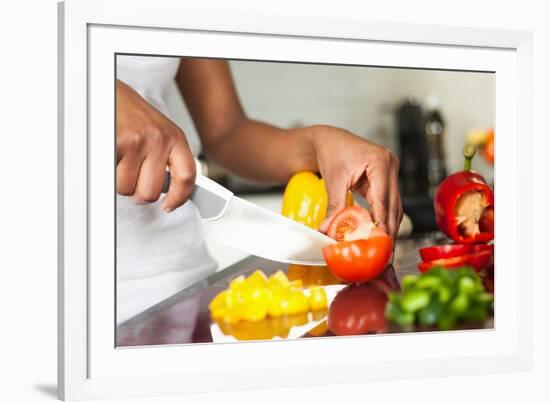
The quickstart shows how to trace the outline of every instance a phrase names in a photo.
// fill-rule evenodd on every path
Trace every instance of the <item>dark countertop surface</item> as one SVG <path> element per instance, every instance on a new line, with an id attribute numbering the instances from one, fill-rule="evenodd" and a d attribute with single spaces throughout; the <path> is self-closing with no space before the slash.
<path id="1" fill-rule="evenodd" d="M 402 277 L 407 274 L 418 274 L 417 264 L 420 260 L 417 252 L 418 248 L 440 243 L 445 241 L 438 232 L 413 238 L 397 240 L 393 262 L 374 282 L 379 286 L 367 285 L 352 285 L 340 284 L 325 267 L 290 267 L 289 273 L 289 265 L 266 260 L 256 257 L 249 257 L 227 268 L 213 274 L 121 324 L 117 326 L 116 339 L 117 347 L 194 343 L 231 342 L 247 340 L 291 339 L 316 336 L 333 336 L 337 334 L 328 329 L 327 319 L 330 309 L 311 313 L 274 319 L 270 318 L 257 323 L 242 322 L 231 325 L 213 322 L 210 317 L 208 305 L 215 295 L 228 287 L 230 280 L 241 274 L 247 276 L 257 269 L 262 270 L 267 276 L 281 269 L 294 279 L 301 278 L 306 286 L 310 283 L 319 285 L 324 287 L 330 303 L 334 296 L 344 288 L 349 289 L 345 292 L 360 303 L 363 298 L 364 304 L 348 314 L 364 317 L 366 313 L 377 320 L 376 329 L 366 333 L 395 333 L 402 332 L 401 328 L 386 323 L 384 318 L 380 322 L 381 312 L 379 307 L 377 312 L 375 306 L 384 306 L 386 294 L 379 289 L 399 290 Z M 493 328 L 492 318 L 484 322 L 472 323 L 455 328 L 457 329 L 484 329 Z M 415 328 L 414 331 L 433 331 L 433 328 Z M 485 278 L 486 286 L 492 290 L 492 283 L 487 282 L 491 278 Z"/>

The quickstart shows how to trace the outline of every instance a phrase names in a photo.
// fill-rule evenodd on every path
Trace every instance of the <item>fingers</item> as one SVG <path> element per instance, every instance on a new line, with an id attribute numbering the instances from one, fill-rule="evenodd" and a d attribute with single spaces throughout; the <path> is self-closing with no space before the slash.
<path id="1" fill-rule="evenodd" d="M 369 184 L 365 196 L 370 206 L 374 221 L 378 223 L 381 228 L 389 234 L 390 233 L 388 208 L 389 206 L 390 173 L 393 156 L 389 150 L 385 149 L 376 159 L 376 161 L 368 165 L 366 169 L 366 174 Z"/>
<path id="2" fill-rule="evenodd" d="M 337 213 L 346 207 L 346 200 L 349 187 L 348 183 L 340 178 L 331 178 L 325 178 L 328 196 L 327 213 L 324 221 L 319 228 L 320 232 L 326 233 L 330 224 Z"/>
<path id="3" fill-rule="evenodd" d="M 389 193 L 388 197 L 389 201 L 388 208 L 388 226 L 389 234 L 394 238 L 396 238 L 402 216 L 402 208 L 401 199 L 399 191 L 398 181 L 399 163 L 398 159 L 394 157 L 391 162 L 389 174 Z"/>
<path id="4" fill-rule="evenodd" d="M 130 196 L 134 194 L 135 189 L 139 175 L 143 158 L 136 154 L 129 154 L 121 158 L 116 167 L 116 181 L 117 193 L 127 196 Z"/>
<path id="5" fill-rule="evenodd" d="M 149 153 L 145 157 L 140 170 L 137 183 L 134 192 L 132 196 L 132 200 L 137 203 L 149 203 L 157 201 L 161 194 L 168 158 L 168 151 L 159 143 L 151 146 Z"/>
<path id="6" fill-rule="evenodd" d="M 183 137 L 172 149 L 169 156 L 168 163 L 171 177 L 170 186 L 161 207 L 165 212 L 170 212 L 184 203 L 190 196 L 194 187 L 196 168 L 193 157 Z"/>
<path id="7" fill-rule="evenodd" d="M 117 166 L 117 190 L 119 194 L 131 196 L 132 200 L 139 204 L 150 203 L 158 200 L 162 191 L 167 165 L 170 169 L 171 179 L 170 186 L 161 207 L 166 212 L 170 212 L 183 204 L 190 196 L 194 186 L 196 168 L 193 157 L 183 136 L 177 138 L 171 149 L 166 147 L 161 141 L 156 141 L 156 145 L 149 146 L 147 154 L 141 159 L 137 153 L 130 153 L 122 157 Z"/>
<path id="8" fill-rule="evenodd" d="M 163 203 L 164 209 L 169 212 L 184 203 L 193 188 L 195 171 L 195 165 L 181 129 L 167 118 L 129 86 L 117 80 L 116 89 L 117 98 L 116 109 L 117 192 L 122 195 L 130 196 L 133 201 L 139 203 L 157 202 L 162 190 L 166 171 L 168 164 L 172 172 L 172 183 Z"/>

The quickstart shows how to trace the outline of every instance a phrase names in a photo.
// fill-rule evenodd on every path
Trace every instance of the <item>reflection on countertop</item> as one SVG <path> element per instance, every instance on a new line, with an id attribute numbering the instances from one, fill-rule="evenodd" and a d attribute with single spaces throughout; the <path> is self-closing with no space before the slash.
<path id="1" fill-rule="evenodd" d="M 308 267 L 298 270 L 308 277 L 303 282 L 323 286 L 329 296 L 330 310 L 296 316 L 283 317 L 279 319 L 267 319 L 257 323 L 242 322 L 231 325 L 211 321 L 208 304 L 219 292 L 226 288 L 231 280 L 241 274 L 248 275 L 258 268 L 268 275 L 280 270 L 289 273 L 289 265 L 252 257 L 248 257 L 227 268 L 217 272 L 118 326 L 117 331 L 117 347 L 194 343 L 231 342 L 242 340 L 291 339 L 321 336 L 349 335 L 349 328 L 341 328 L 337 325 L 343 314 L 356 314 L 362 317 L 370 317 L 366 325 L 357 330 L 362 334 L 402 332 L 401 329 L 386 323 L 383 311 L 388 291 L 400 289 L 400 281 L 406 274 L 418 274 L 417 265 L 419 261 L 418 248 L 439 243 L 444 241 L 439 233 L 407 239 L 399 239 L 396 243 L 393 265 L 389 265 L 379 278 L 364 285 L 351 285 L 339 284 L 325 280 L 330 276 L 318 274 L 319 267 Z M 471 329 L 492 328 L 494 322 L 490 319 L 485 322 L 469 324 L 456 329 Z M 434 330 L 431 328 L 419 328 L 418 330 Z M 326 323 L 332 323 L 332 329 Z"/>

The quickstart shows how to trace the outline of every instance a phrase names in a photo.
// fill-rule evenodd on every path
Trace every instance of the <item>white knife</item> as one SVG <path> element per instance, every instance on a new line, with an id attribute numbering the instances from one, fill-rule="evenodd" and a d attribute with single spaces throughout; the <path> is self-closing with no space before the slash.
<path id="1" fill-rule="evenodd" d="M 336 242 L 327 236 L 304 225 L 233 195 L 229 190 L 203 175 L 197 175 L 193 192 L 190 198 L 197 207 L 202 220 L 205 238 L 213 242 L 233 248 L 260 257 L 280 262 L 307 265 L 326 265 L 323 258 L 322 251 L 323 246 Z M 170 182 L 170 177 L 167 172 L 163 189 L 166 193 Z"/>

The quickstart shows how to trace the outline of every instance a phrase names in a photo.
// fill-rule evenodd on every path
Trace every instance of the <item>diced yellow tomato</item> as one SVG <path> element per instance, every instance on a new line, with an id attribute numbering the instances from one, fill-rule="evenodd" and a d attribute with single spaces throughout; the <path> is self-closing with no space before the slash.
<path id="1" fill-rule="evenodd" d="M 255 270 L 249 277 L 245 279 L 244 284 L 244 286 L 250 286 L 255 287 L 253 286 L 265 287 L 267 284 L 267 278 L 265 274 L 260 270 Z"/>
<path id="2" fill-rule="evenodd" d="M 220 307 L 225 307 L 227 304 L 227 299 L 229 292 L 229 290 L 223 290 L 223 291 L 217 294 L 209 304 L 209 310 L 213 310 Z"/>
<path id="3" fill-rule="evenodd" d="M 241 307 L 241 315 L 244 320 L 254 322 L 264 320 L 268 314 L 269 292 L 264 288 L 250 288 L 243 291 L 243 303 Z"/>
<path id="4" fill-rule="evenodd" d="M 291 315 L 295 314 L 302 313 L 309 311 L 309 303 L 307 298 L 302 291 L 298 290 L 290 290 L 287 298 L 281 300 L 281 307 L 284 315 Z"/>
<path id="5" fill-rule="evenodd" d="M 301 314 L 306 314 L 310 311 L 319 311 L 327 307 L 326 295 L 321 287 L 315 287 L 311 289 L 308 296 L 304 293 L 302 279 L 297 279 L 289 281 L 287 277 L 281 270 L 267 278 L 261 270 L 257 270 L 247 277 L 241 275 L 233 279 L 230 283 L 229 288 L 217 294 L 209 304 L 212 319 L 227 324 L 234 324 L 240 321 L 252 323 L 262 321 L 269 317 L 276 318 Z"/>
<path id="6" fill-rule="evenodd" d="M 215 320 L 223 319 L 224 316 L 228 313 L 228 309 L 224 306 L 219 306 L 221 307 L 212 308 L 210 309 L 211 313 L 211 317 Z"/>
<path id="7" fill-rule="evenodd" d="M 321 287 L 314 286 L 316 287 L 310 287 L 309 303 L 311 310 L 315 310 L 326 309 L 328 306 L 328 301 L 326 293 L 324 289 Z"/>
<path id="8" fill-rule="evenodd" d="M 289 281 L 287 277 L 283 272 L 279 270 L 268 278 L 267 285 L 270 290 L 277 290 L 283 288 L 287 288 L 289 284 Z"/>
<path id="9" fill-rule="evenodd" d="M 235 290 L 239 289 L 244 284 L 245 280 L 245 276 L 244 275 L 240 275 L 232 280 L 231 281 L 229 287 L 230 289 Z"/>
<path id="10" fill-rule="evenodd" d="M 276 291 L 276 292 L 271 291 L 269 294 L 268 312 L 269 316 L 276 318 L 280 317 L 284 314 L 283 313 L 281 305 L 281 301 L 284 293 L 280 291 Z"/>

